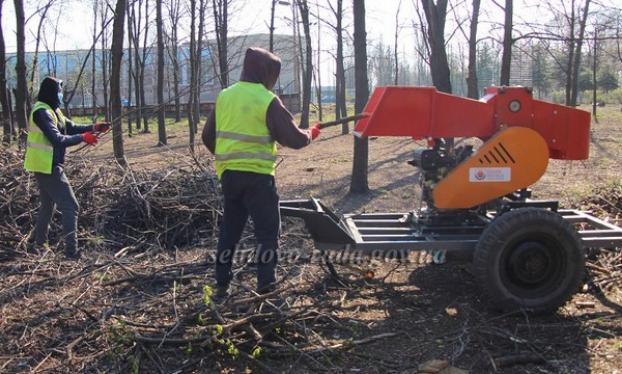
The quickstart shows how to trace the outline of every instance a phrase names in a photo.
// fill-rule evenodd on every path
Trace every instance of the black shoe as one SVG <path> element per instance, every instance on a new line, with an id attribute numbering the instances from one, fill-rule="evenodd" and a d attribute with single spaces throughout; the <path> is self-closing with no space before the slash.
<path id="1" fill-rule="evenodd" d="M 72 250 L 65 250 L 64 253 L 66 258 L 72 260 L 77 260 L 81 258 L 81 251 L 76 249 Z"/>
<path id="2" fill-rule="evenodd" d="M 217 287 L 216 291 L 210 298 L 213 304 L 220 305 L 224 303 L 230 296 L 229 290 L 228 287 Z"/>

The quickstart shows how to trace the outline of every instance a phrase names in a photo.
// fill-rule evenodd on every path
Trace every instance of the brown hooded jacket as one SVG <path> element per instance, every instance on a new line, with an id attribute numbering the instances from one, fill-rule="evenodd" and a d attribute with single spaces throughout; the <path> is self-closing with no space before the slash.
<path id="1" fill-rule="evenodd" d="M 277 96 L 268 107 L 266 118 L 266 123 L 272 139 L 284 146 L 295 149 L 299 149 L 309 144 L 311 140 L 309 131 L 300 130 L 294 121 L 293 116 L 284 106 L 281 100 Z M 281 65 L 281 60 L 275 55 L 261 48 L 248 48 L 245 56 L 243 68 L 240 79 L 240 81 L 255 83 L 262 83 L 267 89 L 271 90 L 274 86 L 280 73 Z M 209 115 L 202 133 L 202 140 L 211 153 L 215 153 L 216 131 L 216 115 L 214 109 Z"/>

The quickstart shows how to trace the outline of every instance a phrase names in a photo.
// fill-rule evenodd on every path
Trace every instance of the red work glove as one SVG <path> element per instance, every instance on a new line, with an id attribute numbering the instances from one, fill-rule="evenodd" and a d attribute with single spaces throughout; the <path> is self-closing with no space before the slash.
<path id="1" fill-rule="evenodd" d="M 311 140 L 315 140 L 320 134 L 321 130 L 320 125 L 320 123 L 316 123 L 315 125 L 310 128 Z"/>
<path id="2" fill-rule="evenodd" d="M 98 138 L 91 132 L 88 132 L 81 134 L 82 138 L 83 141 L 88 144 L 93 146 L 97 144 L 98 140 Z"/>
<path id="3" fill-rule="evenodd" d="M 111 129 L 111 124 L 108 122 L 99 122 L 94 124 L 93 129 L 95 132 L 99 132 L 103 133 L 106 132 Z"/>

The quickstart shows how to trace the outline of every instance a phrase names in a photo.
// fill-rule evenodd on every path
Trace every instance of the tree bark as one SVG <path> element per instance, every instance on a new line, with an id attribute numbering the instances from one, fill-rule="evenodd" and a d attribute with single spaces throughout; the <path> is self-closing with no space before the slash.
<path id="1" fill-rule="evenodd" d="M 353 0 L 354 30 L 355 77 L 355 113 L 362 113 L 369 97 L 369 88 L 367 66 L 367 48 L 365 14 L 365 0 Z M 368 139 L 354 136 L 354 148 L 352 176 L 350 190 L 353 193 L 362 193 L 368 191 Z"/>
<path id="2" fill-rule="evenodd" d="M 394 45 L 394 80 L 393 84 L 397 86 L 399 81 L 399 69 L 398 50 L 398 46 L 399 28 L 400 30 L 399 23 L 399 16 L 402 3 L 402 0 L 399 0 L 398 7 L 395 16 L 395 20 L 396 26 L 395 24 Z"/>
<path id="3" fill-rule="evenodd" d="M 573 66 L 572 72 L 572 76 L 571 83 L 572 81 L 571 89 L 570 106 L 577 106 L 578 90 L 578 78 L 580 71 L 581 59 L 582 53 L 582 47 L 585 36 L 585 31 L 587 22 L 587 18 L 589 13 L 590 0 L 586 0 L 583 11 L 582 17 L 580 20 L 579 30 L 579 34 L 577 40 Z"/>
<path id="4" fill-rule="evenodd" d="M 336 59 L 336 88 L 335 93 L 336 111 L 335 115 L 336 119 L 347 117 L 346 90 L 346 85 L 344 63 L 343 31 L 343 0 L 337 0 L 336 7 L 337 8 L 332 10 L 336 18 L 336 25 L 335 29 L 337 42 Z M 349 134 L 349 125 L 347 122 L 342 124 L 342 135 Z"/>
<path id="5" fill-rule="evenodd" d="M 150 133 L 149 124 L 149 119 L 147 114 L 145 110 L 146 106 L 145 87 L 144 83 L 145 79 L 145 70 L 147 51 L 149 23 L 149 0 L 145 0 L 145 25 L 143 39 L 142 51 L 142 55 L 140 63 L 140 77 L 139 81 L 140 91 L 140 96 L 141 100 L 140 104 L 143 109 L 142 113 L 143 125 L 143 133 Z"/>
<path id="6" fill-rule="evenodd" d="M 317 12 L 318 16 L 317 21 L 318 33 L 317 38 L 317 65 L 315 68 L 316 74 L 316 89 L 318 104 L 318 112 L 319 120 L 321 123 L 323 119 L 322 96 L 322 89 L 321 68 L 320 70 L 321 62 L 321 28 L 320 9 L 319 4 L 315 4 L 317 5 Z"/>
<path id="7" fill-rule="evenodd" d="M 269 50 L 270 52 L 274 52 L 274 34 L 275 28 L 274 24 L 275 18 L 275 11 L 276 5 L 278 0 L 271 0 L 271 13 L 269 29 Z"/>
<path id="8" fill-rule="evenodd" d="M 310 32 L 309 11 L 307 0 L 296 0 L 300 11 L 305 39 L 305 60 L 303 72 L 303 90 L 302 109 L 300 127 L 304 129 L 309 127 L 309 113 L 311 97 L 311 86 L 313 70 L 312 49 L 312 44 Z"/>
<path id="9" fill-rule="evenodd" d="M 468 43 L 469 48 L 468 65 L 468 74 L 466 79 L 467 85 L 467 94 L 468 98 L 479 99 L 477 69 L 477 35 L 478 21 L 480 6 L 480 0 L 473 0 L 472 5 L 472 10 L 470 26 L 470 33 Z"/>
<path id="10" fill-rule="evenodd" d="M 213 0 L 213 9 L 215 24 L 214 22 L 215 28 L 218 54 L 219 72 L 219 77 L 221 88 L 225 88 L 229 86 L 228 47 L 228 4 L 230 0 Z"/>
<path id="11" fill-rule="evenodd" d="M 128 97 L 127 117 L 128 131 L 128 136 L 132 138 L 132 117 L 130 113 L 132 101 L 132 83 L 134 74 L 132 66 L 133 62 L 132 41 L 132 32 L 130 12 L 130 7 L 129 2 L 126 1 L 127 26 L 128 38 L 128 71 L 127 75 L 128 85 L 128 89 L 127 93 Z"/>
<path id="12" fill-rule="evenodd" d="M 4 0 L 0 0 L 0 104 L 2 108 L 2 113 L 3 135 L 2 142 L 7 145 L 11 143 L 12 137 L 12 131 L 11 114 L 12 109 L 9 105 L 7 94 L 6 79 L 6 54 L 2 23 L 2 11 L 4 3 Z"/>
<path id="13" fill-rule="evenodd" d="M 50 8 L 53 4 L 55 0 L 49 0 L 45 5 L 41 11 L 41 15 L 38 22 L 35 44 L 35 49 L 31 66 L 31 70 L 30 85 L 28 95 L 29 99 L 33 96 L 33 92 L 35 84 L 34 80 L 36 75 L 38 62 L 38 56 L 41 38 L 41 33 L 45 19 Z"/>
<path id="14" fill-rule="evenodd" d="M 201 91 L 202 81 L 202 61 L 203 39 L 205 24 L 205 20 L 207 5 L 207 0 L 199 0 L 199 15 L 198 34 L 196 42 L 196 46 L 197 50 L 195 55 L 196 59 L 195 66 L 196 72 L 195 77 L 194 104 L 193 108 L 195 121 L 194 120 L 193 127 L 194 133 L 197 134 L 199 128 L 198 124 L 200 120 Z M 223 10 L 225 13 L 224 27 L 227 28 L 228 8 L 228 4 L 226 1 Z M 227 45 L 228 31 L 225 30 L 225 53 L 226 55 Z M 228 86 L 228 59 L 225 62 L 227 73 L 226 77 Z"/>
<path id="15" fill-rule="evenodd" d="M 421 0 L 422 5 L 428 25 L 428 41 L 430 49 L 430 67 L 433 84 L 439 91 L 448 93 L 452 92 L 450 76 L 450 72 L 445 45 L 445 39 L 444 35 L 445 23 L 447 12 L 447 0 L 438 0 L 436 4 L 431 0 Z"/>
<path id="16" fill-rule="evenodd" d="M 506 0 L 505 11 L 504 33 L 503 46 L 502 59 L 501 63 L 500 84 L 503 86 L 509 86 L 510 84 L 511 67 L 512 49 L 513 41 L 512 37 L 513 21 L 513 0 Z"/>
<path id="17" fill-rule="evenodd" d="M 121 73 L 121 66 L 123 54 L 124 24 L 124 20 L 127 0 L 117 0 L 114 17 L 111 52 L 112 56 L 111 65 L 110 91 L 111 97 L 111 106 L 113 123 L 112 127 L 113 145 L 113 150 L 115 158 L 123 167 L 127 165 L 124 155 L 122 123 L 122 113 L 120 85 Z"/>
<path id="18" fill-rule="evenodd" d="M 93 118 L 96 118 L 98 112 L 97 107 L 96 81 L 97 77 L 96 62 L 96 53 L 95 49 L 97 41 L 97 16 L 98 0 L 94 0 L 93 7 L 93 31 L 92 38 L 93 48 L 91 70 L 92 74 L 91 79 L 91 94 L 92 98 Z"/>
<path id="19" fill-rule="evenodd" d="M 163 30 L 162 1 L 156 1 L 156 16 L 157 38 L 157 90 L 158 124 L 158 144 L 159 146 L 167 144 L 167 140 L 165 122 L 164 93 L 164 51 Z"/>
<path id="20" fill-rule="evenodd" d="M 107 36 L 106 27 L 106 20 L 108 17 L 108 6 L 107 1 L 105 4 L 101 2 L 101 24 L 102 28 L 101 45 L 102 86 L 104 101 L 104 113 L 106 121 L 110 121 L 110 107 L 109 90 L 108 92 L 110 81 L 109 83 L 108 68 Z"/>
<path id="21" fill-rule="evenodd" d="M 25 60 L 25 18 L 23 0 L 14 0 L 14 4 L 16 19 L 17 56 L 17 60 L 15 69 L 16 73 L 17 85 L 15 93 L 15 107 L 16 115 L 19 131 L 19 145 L 20 149 L 26 146 L 27 128 L 26 97 L 27 91 L 26 65 Z"/>
<path id="22" fill-rule="evenodd" d="M 179 68 L 178 49 L 178 33 L 177 29 L 179 24 L 180 14 L 180 0 L 171 0 L 170 5 L 169 12 L 171 23 L 171 57 L 173 68 L 173 86 L 175 109 L 175 121 L 176 123 L 181 121 L 181 105 L 179 89 Z"/>
<path id="23" fill-rule="evenodd" d="M 194 128 L 195 128 L 194 104 L 195 94 L 196 68 L 195 70 L 196 58 L 196 0 L 190 0 L 190 44 L 189 48 L 190 76 L 189 92 L 187 106 L 187 113 L 189 129 L 189 146 L 192 153 L 194 153 L 195 133 Z"/>

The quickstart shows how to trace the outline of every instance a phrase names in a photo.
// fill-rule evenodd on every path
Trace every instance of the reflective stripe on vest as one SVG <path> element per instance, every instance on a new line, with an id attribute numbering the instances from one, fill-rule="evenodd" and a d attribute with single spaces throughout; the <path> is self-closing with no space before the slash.
<path id="1" fill-rule="evenodd" d="M 216 170 L 219 178 L 225 170 L 247 171 L 262 174 L 274 175 L 277 151 L 276 145 L 271 136 L 266 123 L 267 110 L 275 95 L 260 83 L 239 82 L 219 93 L 216 103 Z"/>
<path id="2" fill-rule="evenodd" d="M 52 174 L 53 152 L 54 149 L 52 144 L 34 121 L 34 112 L 41 109 L 48 111 L 54 122 L 58 128 L 59 118 L 64 124 L 65 118 L 60 109 L 54 111 L 50 106 L 45 103 L 37 101 L 34 105 L 30 115 L 29 127 L 28 132 L 26 154 L 24 163 L 24 167 L 27 171 L 48 174 Z"/>

